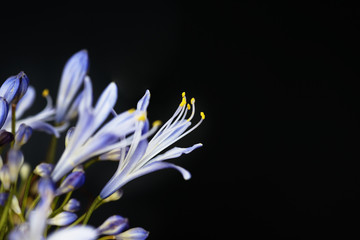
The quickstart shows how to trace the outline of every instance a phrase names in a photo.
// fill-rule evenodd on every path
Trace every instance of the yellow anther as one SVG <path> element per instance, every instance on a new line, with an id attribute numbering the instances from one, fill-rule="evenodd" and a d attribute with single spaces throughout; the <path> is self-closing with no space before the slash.
<path id="1" fill-rule="evenodd" d="M 190 104 L 187 104 L 187 105 L 188 110 L 192 109 L 191 108 Z"/>
<path id="2" fill-rule="evenodd" d="M 49 94 L 49 90 L 48 89 L 44 89 L 42 93 L 43 98 L 44 97 L 47 97 Z"/>
<path id="3" fill-rule="evenodd" d="M 131 113 L 135 112 L 135 108 L 132 108 L 127 111 L 130 113 Z"/>
<path id="4" fill-rule="evenodd" d="M 147 114 L 143 113 L 141 115 L 137 117 L 137 120 L 141 121 L 145 121 L 146 119 L 146 115 Z"/>
<path id="5" fill-rule="evenodd" d="M 185 92 L 183 92 L 182 95 L 183 99 L 185 96 Z"/>
<path id="6" fill-rule="evenodd" d="M 186 99 L 184 96 L 181 103 L 180 102 L 180 107 L 182 107 L 186 105 Z"/>
<path id="7" fill-rule="evenodd" d="M 156 127 L 161 125 L 163 123 L 159 120 L 155 120 L 157 121 L 154 121 L 152 125 L 154 126 L 152 127 Z"/>
<path id="8" fill-rule="evenodd" d="M 194 104 L 195 102 L 195 98 L 192 98 L 191 100 L 191 104 Z"/>
<path id="9" fill-rule="evenodd" d="M 201 118 L 204 119 L 205 119 L 205 114 L 202 112 L 200 112 Z"/>

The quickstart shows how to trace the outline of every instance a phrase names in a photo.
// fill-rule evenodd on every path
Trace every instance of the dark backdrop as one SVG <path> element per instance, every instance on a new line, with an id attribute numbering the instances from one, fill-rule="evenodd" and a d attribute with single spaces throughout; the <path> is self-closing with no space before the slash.
<path id="1" fill-rule="evenodd" d="M 172 113 L 181 99 L 181 92 L 186 91 L 188 96 L 196 98 L 197 109 L 206 113 L 206 122 L 176 146 L 188 146 L 201 141 L 205 147 L 174 161 L 192 172 L 193 178 L 185 183 L 177 172 L 170 170 L 158 172 L 126 184 L 124 198 L 95 213 L 90 224 L 99 225 L 107 216 L 118 214 L 128 217 L 132 227 L 141 226 L 152 232 L 149 239 L 255 239 L 274 236 L 303 239 L 358 234 L 360 208 L 359 173 L 359 122 L 360 118 L 359 51 L 360 14 L 357 6 L 333 1 L 290 3 L 286 2 L 252 1 L 184 4 L 180 2 L 167 1 L 163 2 L 141 2 L 86 6 L 80 8 L 57 6 L 41 6 L 38 11 L 31 11 L 25 6 L 3 9 L 0 18 L 0 78 L 4 80 L 23 69 L 39 92 L 48 87 L 54 99 L 63 66 L 68 57 L 80 49 L 88 49 L 90 57 L 90 71 L 96 96 L 113 80 L 119 85 L 119 99 L 115 110 L 122 111 L 134 106 L 147 88 L 153 93 L 148 115 L 151 120 L 166 120 Z M 80 194 L 91 199 L 97 194 L 115 169 L 114 163 L 103 163 L 88 170 L 86 187 Z M 48 139 L 45 134 L 34 133 L 33 142 L 23 148 L 28 160 L 34 164 L 44 158 L 42 150 L 48 144 L 40 139 Z M 40 95 L 31 113 L 40 110 L 45 104 Z"/>

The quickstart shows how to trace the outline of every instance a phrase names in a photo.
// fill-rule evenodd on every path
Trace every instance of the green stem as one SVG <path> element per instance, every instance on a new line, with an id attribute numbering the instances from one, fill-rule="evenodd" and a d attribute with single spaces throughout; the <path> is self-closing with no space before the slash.
<path id="1" fill-rule="evenodd" d="M 3 228 L 7 220 L 9 211 L 11 204 L 14 193 L 14 186 L 11 186 L 10 191 L 5 207 L 4 207 L 0 221 L 0 232 L 4 231 L 3 230 Z"/>
<path id="2" fill-rule="evenodd" d="M 96 157 L 88 161 L 84 164 L 84 169 L 86 169 L 92 165 L 92 164 L 96 163 L 99 159 L 99 157 Z"/>
<path id="3" fill-rule="evenodd" d="M 16 104 L 12 103 L 14 104 L 11 104 L 12 115 L 11 120 L 11 131 L 14 137 L 14 139 L 11 143 L 11 149 L 14 145 L 15 141 L 16 123 Z"/>
<path id="4" fill-rule="evenodd" d="M 99 240 L 113 240 L 117 238 L 114 236 L 105 236 L 98 239 Z"/>
<path id="5" fill-rule="evenodd" d="M 74 222 L 70 225 L 68 226 L 71 227 L 72 227 L 78 224 L 84 220 L 86 213 L 85 213 L 81 216 Z M 97 204 L 94 210 L 95 210 L 105 203 L 107 202 L 102 201 L 101 202 Z"/>
<path id="6" fill-rule="evenodd" d="M 27 180 L 25 187 L 24 194 L 22 200 L 22 205 L 21 210 L 22 214 L 25 214 L 26 204 L 27 206 L 27 200 L 29 193 L 31 185 L 32 180 L 34 175 L 32 172 Z"/>
<path id="7" fill-rule="evenodd" d="M 91 216 L 93 211 L 98 207 L 96 206 L 104 200 L 99 196 L 97 196 L 97 197 L 93 202 L 86 214 L 85 217 L 84 222 L 83 220 L 83 225 L 86 225 L 88 222 Z"/>
<path id="8" fill-rule="evenodd" d="M 53 163 L 54 161 L 56 151 L 57 143 L 57 139 L 53 134 L 50 141 L 50 143 L 46 157 L 46 162 L 49 163 Z"/>
<path id="9" fill-rule="evenodd" d="M 40 199 L 41 198 L 39 194 L 33 201 L 27 212 L 26 216 L 27 218 L 30 211 L 31 213 L 31 209 L 32 211 L 40 200 Z"/>
<path id="10" fill-rule="evenodd" d="M 55 210 L 54 211 L 50 216 L 51 217 L 52 217 L 59 213 L 63 210 L 63 208 L 69 200 L 72 194 L 72 191 L 68 193 L 67 194 L 65 197 L 65 198 L 60 206 Z"/>
<path id="11" fill-rule="evenodd" d="M 16 126 L 16 104 L 13 103 L 11 106 L 12 108 L 12 114 L 11 129 L 12 133 L 15 137 L 16 128 L 15 130 Z"/>

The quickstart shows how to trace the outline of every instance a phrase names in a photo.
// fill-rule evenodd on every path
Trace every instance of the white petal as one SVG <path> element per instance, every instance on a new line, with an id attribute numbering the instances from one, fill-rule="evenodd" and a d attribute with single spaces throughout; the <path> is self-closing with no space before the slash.
<path id="1" fill-rule="evenodd" d="M 97 238 L 98 234 L 96 230 L 92 227 L 88 226 L 74 226 L 76 227 L 61 229 L 50 235 L 47 239 L 48 240 L 93 240 Z"/>

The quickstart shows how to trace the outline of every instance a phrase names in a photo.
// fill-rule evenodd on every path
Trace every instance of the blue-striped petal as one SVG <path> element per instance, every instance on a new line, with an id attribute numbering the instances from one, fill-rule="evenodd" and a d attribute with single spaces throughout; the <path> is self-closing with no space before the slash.
<path id="1" fill-rule="evenodd" d="M 86 50 L 81 50 L 73 55 L 66 63 L 63 71 L 61 79 L 57 99 L 57 106 L 56 117 L 55 119 L 57 123 L 62 123 L 65 119 L 66 113 L 74 97 L 81 85 L 87 73 L 89 64 L 88 59 L 88 54 Z"/>
<path id="2" fill-rule="evenodd" d="M 22 146 L 27 143 L 30 138 L 32 134 L 32 129 L 31 127 L 26 125 L 27 124 L 21 124 L 17 130 L 15 136 L 15 143 L 14 147 L 16 148 L 20 148 Z"/>
<path id="3" fill-rule="evenodd" d="M 5 98 L 4 98 L 0 96 L 0 129 L 3 126 L 7 118 L 9 110 L 9 106 L 8 103 Z"/>
<path id="4" fill-rule="evenodd" d="M 79 210 L 80 208 L 80 202 L 77 200 L 73 198 L 69 200 L 63 208 L 65 211 L 70 212 L 75 212 Z"/>
<path id="5" fill-rule="evenodd" d="M 0 96 L 5 98 L 8 103 L 11 103 L 18 93 L 20 85 L 20 79 L 16 76 L 10 76 L 10 77 L 6 79 L 4 83 L 1 85 L 0 90 Z"/>
<path id="6" fill-rule="evenodd" d="M 166 162 L 154 162 L 147 165 L 136 171 L 129 174 L 118 181 L 114 181 L 112 187 L 118 189 L 120 188 L 127 183 L 137 178 L 150 173 L 160 170 L 168 168 L 172 168 L 180 172 L 185 180 L 190 180 L 191 176 L 190 172 L 183 168 L 174 164 Z"/>
<path id="7" fill-rule="evenodd" d="M 137 106 L 137 110 L 140 111 L 146 111 L 149 104 L 150 98 L 150 91 L 148 90 L 146 90 L 145 95 L 138 101 Z"/>
<path id="8" fill-rule="evenodd" d="M 34 87 L 30 86 L 29 86 L 26 93 L 19 101 L 16 107 L 16 118 L 20 118 L 24 113 L 27 110 L 33 105 L 36 95 L 36 93 Z"/>
<path id="9" fill-rule="evenodd" d="M 47 133 L 51 135 L 53 135 L 57 138 L 61 137 L 60 136 L 60 134 L 58 130 L 53 126 L 43 121 L 35 121 L 31 122 L 26 123 L 34 130 L 42 131 L 43 132 Z"/>
<path id="10" fill-rule="evenodd" d="M 84 184 L 85 180 L 85 175 L 84 170 L 80 168 L 76 168 L 73 172 L 69 174 L 61 184 L 60 187 L 56 190 L 55 194 L 56 196 L 67 193 L 74 190 L 79 188 Z"/>
<path id="11" fill-rule="evenodd" d="M 17 94 L 13 100 L 14 103 L 18 103 L 21 98 L 25 95 L 29 86 L 29 80 L 26 74 L 22 71 L 16 76 L 18 78 L 20 82 L 19 89 Z"/>
<path id="12" fill-rule="evenodd" d="M 37 165 L 33 172 L 35 173 L 33 174 L 39 175 L 41 177 L 49 177 L 53 169 L 53 165 L 48 163 L 39 163 L 41 164 Z"/>
<path id="13" fill-rule="evenodd" d="M 99 234 L 108 235 L 115 235 L 121 233 L 124 229 L 128 227 L 128 219 L 124 218 L 123 217 L 118 215 L 115 215 L 110 217 L 100 226 L 99 226 L 97 230 L 98 230 Z"/>
<path id="14" fill-rule="evenodd" d="M 128 230 L 116 236 L 115 237 L 116 240 L 144 240 L 148 237 L 149 233 L 149 232 L 142 228 L 138 227 L 136 227 Z"/>
<path id="15" fill-rule="evenodd" d="M 8 162 L 10 177 L 11 182 L 13 183 L 17 180 L 20 169 L 24 161 L 24 157 L 21 151 L 13 149 L 12 149 L 8 152 L 7 159 L 8 157 Z"/>
<path id="16" fill-rule="evenodd" d="M 175 147 L 170 150 L 169 150 L 163 154 L 159 155 L 151 160 L 151 162 L 167 160 L 167 159 L 171 159 L 179 157 L 183 154 L 187 154 L 198 148 L 202 146 L 202 144 L 200 143 L 187 148 L 183 148 Z"/>
<path id="17" fill-rule="evenodd" d="M 51 225 L 60 226 L 66 226 L 70 224 L 76 220 L 77 219 L 77 215 L 75 213 L 67 212 L 62 212 L 51 218 L 47 220 L 47 224 Z"/>

